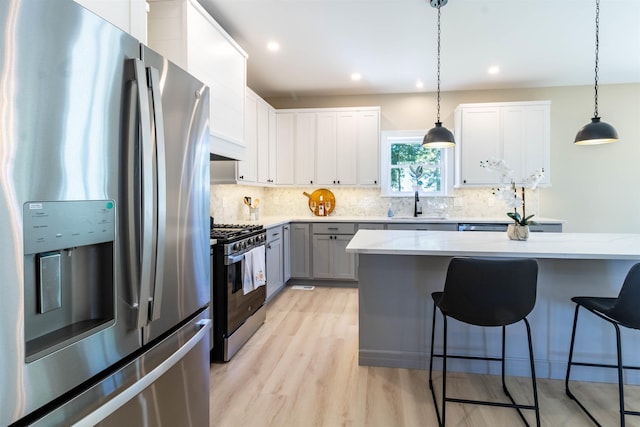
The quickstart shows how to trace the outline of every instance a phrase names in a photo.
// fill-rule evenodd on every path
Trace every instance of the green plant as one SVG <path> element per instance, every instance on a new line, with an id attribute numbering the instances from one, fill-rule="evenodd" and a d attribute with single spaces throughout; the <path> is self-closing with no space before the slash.
<path id="1" fill-rule="evenodd" d="M 415 182 L 417 186 L 421 187 L 422 183 L 421 179 L 424 174 L 424 169 L 422 165 L 418 165 L 417 167 L 410 165 L 409 170 L 410 168 L 410 174 L 412 178 Z"/>
<path id="2" fill-rule="evenodd" d="M 523 226 L 532 225 L 537 225 L 537 222 L 536 222 L 530 219 L 536 215 L 529 215 L 525 217 L 523 217 L 516 211 L 512 212 L 507 212 L 507 216 L 508 216 L 514 220 L 516 224 Z"/>

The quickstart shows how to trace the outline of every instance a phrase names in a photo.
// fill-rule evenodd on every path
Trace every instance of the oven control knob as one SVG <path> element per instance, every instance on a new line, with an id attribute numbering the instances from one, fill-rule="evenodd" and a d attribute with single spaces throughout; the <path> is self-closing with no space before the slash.
<path id="1" fill-rule="evenodd" d="M 242 249 L 246 249 L 247 245 L 245 241 L 244 241 L 242 242 L 241 243 L 241 247 Z"/>
<path id="2" fill-rule="evenodd" d="M 250 246 L 254 244 L 254 240 L 253 238 L 249 238 L 248 241 L 248 245 Z"/>
<path id="3" fill-rule="evenodd" d="M 240 248 L 240 247 L 239 243 L 236 243 L 234 244 L 232 249 L 235 251 L 239 250 Z"/>

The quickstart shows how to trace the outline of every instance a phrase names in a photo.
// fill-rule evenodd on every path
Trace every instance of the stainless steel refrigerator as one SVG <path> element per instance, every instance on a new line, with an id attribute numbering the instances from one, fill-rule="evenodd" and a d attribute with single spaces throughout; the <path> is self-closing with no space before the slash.
<path id="1" fill-rule="evenodd" d="M 210 297 L 208 87 L 115 27 L 70 0 L 7 0 L 0 2 L 0 249 L 0 425 L 67 425 L 204 426 L 209 424 L 209 301 Z"/>

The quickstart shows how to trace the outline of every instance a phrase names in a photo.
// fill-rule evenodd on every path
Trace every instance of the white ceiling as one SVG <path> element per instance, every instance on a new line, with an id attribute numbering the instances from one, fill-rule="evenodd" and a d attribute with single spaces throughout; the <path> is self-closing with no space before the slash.
<path id="1" fill-rule="evenodd" d="M 430 92 L 436 89 L 437 9 L 431 7 L 428 0 L 198 0 L 248 54 L 248 85 L 262 97 Z M 441 91 L 594 84 L 595 58 L 595 0 L 451 0 L 442 8 Z M 600 0 L 600 34 L 599 84 L 640 82 L 640 0 Z M 278 53 L 267 52 L 266 45 L 269 40 L 277 40 L 282 47 Z M 364 78 L 358 82 L 350 81 L 351 72 L 360 72 Z M 496 64 L 502 71 L 496 75 L 489 75 L 487 69 Z M 417 89 L 415 85 L 418 78 L 424 82 L 424 89 Z"/>

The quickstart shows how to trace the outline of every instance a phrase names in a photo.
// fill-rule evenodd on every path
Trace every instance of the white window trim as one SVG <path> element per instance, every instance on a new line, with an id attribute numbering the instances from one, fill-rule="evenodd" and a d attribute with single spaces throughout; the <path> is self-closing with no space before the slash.
<path id="1" fill-rule="evenodd" d="M 423 130 L 400 130 L 398 131 L 381 131 L 380 175 L 381 181 L 381 195 L 385 197 L 408 197 L 414 194 L 411 192 L 393 192 L 389 191 L 390 185 L 389 181 L 390 177 L 389 168 L 390 160 L 389 156 L 391 143 L 395 143 L 402 139 L 413 140 L 417 138 L 422 139 L 427 131 Z M 451 195 L 453 191 L 454 175 L 454 151 L 451 147 L 442 149 L 441 161 L 443 174 L 441 180 L 442 191 L 438 193 L 424 192 L 420 191 L 420 195 L 426 197 L 446 197 Z"/>

